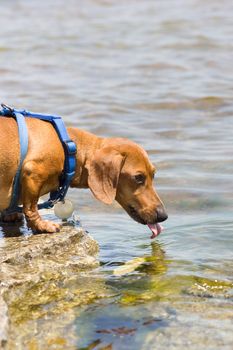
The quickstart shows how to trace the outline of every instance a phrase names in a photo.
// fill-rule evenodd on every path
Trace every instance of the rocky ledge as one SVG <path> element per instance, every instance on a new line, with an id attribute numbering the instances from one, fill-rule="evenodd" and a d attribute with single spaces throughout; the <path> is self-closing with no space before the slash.
<path id="1" fill-rule="evenodd" d="M 1 321 L 0 334 L 0 349 L 7 347 L 9 321 L 8 316 L 9 312 L 8 307 L 13 301 L 14 297 L 23 289 L 24 291 L 40 284 L 44 281 L 59 280 L 75 275 L 79 272 L 85 270 L 98 266 L 98 261 L 96 257 L 98 250 L 98 245 L 96 241 L 79 226 L 73 221 L 63 224 L 61 231 L 55 234 L 36 234 L 26 233 L 26 228 L 4 225 L 2 232 L 2 238 L 0 238 L 0 262 L 1 266 L 0 273 L 0 317 Z"/>

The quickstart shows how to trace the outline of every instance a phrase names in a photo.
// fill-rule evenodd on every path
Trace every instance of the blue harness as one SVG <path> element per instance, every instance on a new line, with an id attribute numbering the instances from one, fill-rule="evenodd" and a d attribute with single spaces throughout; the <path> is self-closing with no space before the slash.
<path id="1" fill-rule="evenodd" d="M 25 117 L 36 118 L 51 123 L 55 129 L 63 146 L 65 157 L 64 167 L 60 182 L 59 187 L 56 191 L 50 192 L 50 198 L 45 202 L 38 205 L 38 209 L 51 208 L 59 201 L 63 201 L 66 195 L 72 179 L 75 173 L 76 163 L 76 154 L 77 150 L 76 145 L 69 137 L 62 119 L 60 116 L 47 115 L 34 113 L 24 110 L 17 110 L 3 104 L 1 104 L 2 108 L 0 112 L 0 116 L 9 117 L 13 117 L 17 120 L 20 148 L 20 159 L 18 168 L 14 179 L 12 196 L 10 205 L 5 212 L 22 212 L 22 207 L 18 207 L 18 203 L 20 192 L 20 176 L 23 162 L 27 154 L 28 148 L 28 132 Z"/>

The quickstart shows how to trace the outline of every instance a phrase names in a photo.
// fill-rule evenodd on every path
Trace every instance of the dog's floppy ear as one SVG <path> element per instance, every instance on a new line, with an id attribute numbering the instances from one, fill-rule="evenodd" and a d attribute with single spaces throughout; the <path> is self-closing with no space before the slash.
<path id="1" fill-rule="evenodd" d="M 96 198 L 101 201 L 107 204 L 111 204 L 115 198 L 120 172 L 124 163 L 125 157 L 111 147 L 106 147 L 96 151 L 93 155 L 92 159 L 87 163 L 88 175 L 88 185 L 91 190 Z"/>

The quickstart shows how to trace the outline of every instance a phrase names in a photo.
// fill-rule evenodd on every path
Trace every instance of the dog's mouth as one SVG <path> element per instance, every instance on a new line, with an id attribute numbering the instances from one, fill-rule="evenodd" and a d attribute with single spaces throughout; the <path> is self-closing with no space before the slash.
<path id="1" fill-rule="evenodd" d="M 139 214 L 138 212 L 134 207 L 130 206 L 129 207 L 129 215 L 136 221 L 142 224 L 147 225 L 150 229 L 152 233 L 151 237 L 149 238 L 153 239 L 157 237 L 163 230 L 164 229 L 162 225 L 158 223 L 149 223 L 144 220 Z"/>
<path id="2" fill-rule="evenodd" d="M 131 217 L 136 221 L 144 225 L 146 225 L 147 224 L 145 220 L 140 216 L 138 212 L 134 207 L 130 205 L 129 208 L 129 212 L 128 212 Z"/>

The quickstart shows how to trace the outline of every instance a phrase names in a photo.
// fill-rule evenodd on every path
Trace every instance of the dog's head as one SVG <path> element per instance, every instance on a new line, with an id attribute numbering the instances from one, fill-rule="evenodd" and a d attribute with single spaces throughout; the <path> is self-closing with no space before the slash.
<path id="1" fill-rule="evenodd" d="M 161 228 L 158 223 L 166 220 L 167 216 L 163 204 L 153 186 L 153 180 L 155 172 L 155 168 L 151 163 L 146 152 L 138 145 L 126 139 L 111 139 L 105 145 L 94 153 L 92 159 L 87 163 L 88 173 L 88 183 L 89 187 L 97 199 L 107 204 L 111 204 L 115 198 L 119 203 L 134 220 L 142 224 L 147 224 L 153 232 L 152 238 L 161 232 Z"/>

